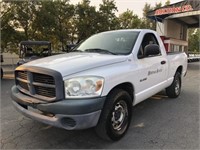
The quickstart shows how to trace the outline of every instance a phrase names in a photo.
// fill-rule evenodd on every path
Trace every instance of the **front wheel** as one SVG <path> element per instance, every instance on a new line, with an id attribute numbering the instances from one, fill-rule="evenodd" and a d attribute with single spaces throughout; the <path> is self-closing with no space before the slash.
<path id="1" fill-rule="evenodd" d="M 108 96 L 105 103 L 104 108 L 102 112 L 101 116 L 97 125 L 95 129 L 96 133 L 102 138 L 105 139 L 110 140 L 110 139 L 114 141 L 121 139 L 125 134 L 129 126 L 131 120 L 132 112 L 132 101 L 130 96 L 126 91 L 119 89 L 114 89 Z"/>
<path id="2" fill-rule="evenodd" d="M 176 98 L 180 95 L 181 89 L 181 74 L 178 72 L 177 71 L 174 77 L 174 79 L 171 85 L 167 88 L 166 89 L 166 93 L 168 97 L 172 98 Z"/>

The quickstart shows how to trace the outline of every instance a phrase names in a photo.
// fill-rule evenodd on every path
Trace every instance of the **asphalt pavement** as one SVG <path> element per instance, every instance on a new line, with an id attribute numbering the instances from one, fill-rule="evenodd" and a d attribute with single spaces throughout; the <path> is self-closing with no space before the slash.
<path id="1" fill-rule="evenodd" d="M 176 99 L 171 99 L 166 96 L 165 95 L 164 91 L 156 95 L 133 107 L 133 115 L 130 127 L 126 135 L 120 141 L 112 142 L 105 141 L 96 136 L 93 128 L 85 130 L 75 131 L 69 131 L 53 127 L 37 122 L 25 117 L 16 111 L 12 105 L 10 94 L 10 90 L 14 83 L 13 76 L 7 75 L 1 81 L 1 113 L 0 117 L 1 125 L 1 145 L 0 149 L 188 149 L 200 149 L 199 142 L 200 144 L 199 133 L 200 135 L 199 123 L 200 113 L 199 115 L 200 87 L 200 62 L 197 62 L 188 64 L 188 71 L 187 76 L 183 79 L 182 94 Z"/>

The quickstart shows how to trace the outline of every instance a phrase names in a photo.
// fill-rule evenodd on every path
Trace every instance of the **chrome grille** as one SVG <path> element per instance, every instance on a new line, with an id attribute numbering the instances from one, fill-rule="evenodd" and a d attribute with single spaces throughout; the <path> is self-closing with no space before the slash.
<path id="1" fill-rule="evenodd" d="M 16 83 L 18 87 L 19 90 L 24 93 L 34 97 L 37 97 L 44 100 L 55 100 L 56 98 L 56 90 L 55 81 L 54 77 L 53 77 L 49 75 L 39 73 L 35 73 L 26 71 L 21 71 L 21 70 L 15 72 L 16 78 Z"/>
<path id="2" fill-rule="evenodd" d="M 56 88 L 43 87 L 39 86 L 35 86 L 35 90 L 36 94 L 48 97 L 52 98 L 56 96 L 55 89 Z"/>
<path id="3" fill-rule="evenodd" d="M 51 76 L 37 73 L 33 73 L 33 81 L 35 82 L 49 84 L 54 85 L 55 83 L 54 78 Z"/>
<path id="4" fill-rule="evenodd" d="M 19 72 L 18 73 L 18 78 L 22 79 L 27 80 L 27 72 L 25 71 L 21 71 Z"/>
<path id="5" fill-rule="evenodd" d="M 18 85 L 22 88 L 28 91 L 29 90 L 28 85 L 27 83 L 20 81 L 18 81 Z"/>

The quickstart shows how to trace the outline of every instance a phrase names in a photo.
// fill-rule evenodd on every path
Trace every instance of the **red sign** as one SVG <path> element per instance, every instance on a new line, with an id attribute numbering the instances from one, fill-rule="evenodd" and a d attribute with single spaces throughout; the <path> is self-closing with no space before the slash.
<path id="1" fill-rule="evenodd" d="M 155 11 L 155 15 L 161 15 L 168 14 L 172 14 L 184 12 L 192 11 L 193 9 L 191 5 L 185 5 L 177 7 L 162 8 Z"/>

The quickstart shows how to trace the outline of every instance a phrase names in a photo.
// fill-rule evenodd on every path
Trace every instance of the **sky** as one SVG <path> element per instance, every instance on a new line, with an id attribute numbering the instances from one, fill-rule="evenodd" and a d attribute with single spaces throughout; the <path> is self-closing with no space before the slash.
<path id="1" fill-rule="evenodd" d="M 115 0 L 117 8 L 118 8 L 118 12 L 115 14 L 117 15 L 121 13 L 122 13 L 128 9 L 131 10 L 140 17 L 144 16 L 142 15 L 144 6 L 146 2 L 149 4 L 151 4 L 151 6 L 155 6 L 155 3 L 159 3 L 160 2 L 164 5 L 167 0 Z M 94 6 L 98 9 L 99 4 L 102 3 L 102 0 L 90 0 L 91 2 L 90 4 Z M 170 0 L 171 5 L 173 3 L 174 3 L 182 1 L 183 0 Z M 82 0 L 71 0 L 71 3 L 76 4 Z"/>

